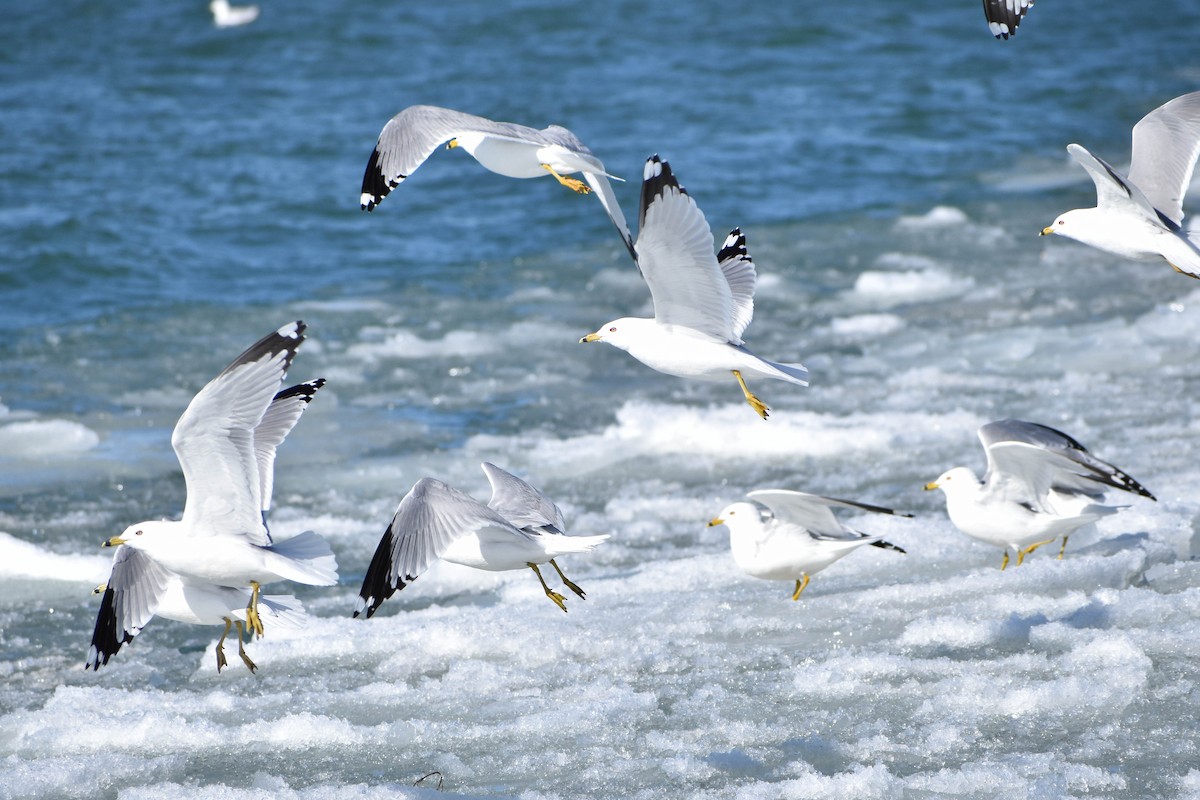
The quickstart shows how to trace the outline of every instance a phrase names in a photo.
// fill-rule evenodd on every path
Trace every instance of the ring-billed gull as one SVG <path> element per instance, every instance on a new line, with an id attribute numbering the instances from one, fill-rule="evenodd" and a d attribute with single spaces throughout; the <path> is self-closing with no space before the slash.
<path id="1" fill-rule="evenodd" d="M 926 490 L 941 489 L 945 496 L 948 515 L 955 526 L 969 536 L 1005 549 L 1001 570 L 1009 565 L 1009 549 L 1016 553 L 1018 566 L 1034 549 L 1063 537 L 1059 558 L 1063 557 L 1069 535 L 1078 528 L 1128 507 L 1100 505 L 1107 488 L 1114 488 L 1155 499 L 1138 481 L 1111 464 L 1093 456 L 1081 444 L 1063 432 L 1035 423 L 1009 419 L 984 424 L 977 432 L 986 452 L 988 468 L 981 482 L 970 468 L 956 466 L 925 486 Z"/>
<path id="2" fill-rule="evenodd" d="M 1064 212 L 1041 235 L 1057 234 L 1129 259 L 1147 261 L 1162 258 L 1179 273 L 1200 279 L 1200 250 L 1181 227 L 1184 215 L 1182 205 L 1200 150 L 1200 91 L 1174 98 L 1148 114 L 1133 127 L 1132 154 L 1128 176 L 1123 176 L 1110 165 L 1078 144 L 1069 144 L 1066 149 L 1090 174 L 1097 189 L 1097 207 Z"/>
<path id="3" fill-rule="evenodd" d="M 225 629 L 216 647 L 218 672 L 227 664 L 222 646 L 231 626 L 237 625 L 239 654 L 252 673 L 256 668 L 242 647 L 243 626 L 253 590 L 248 587 L 222 586 L 194 579 L 185 579 L 158 563 L 147 552 L 118 545 L 109 581 L 96 590 L 103 595 L 85 668 L 99 669 L 127 642 L 131 641 L 154 616 L 195 624 L 214 625 L 224 623 Z M 265 525 L 273 491 L 273 468 L 276 451 L 325 381 L 317 379 L 278 392 L 253 430 L 253 448 L 258 481 L 261 518 Z M 303 607 L 290 594 L 261 597 L 268 619 L 294 626 L 303 619 Z"/>
<path id="4" fill-rule="evenodd" d="M 462 147 L 488 170 L 511 178 L 531 178 L 552 176 L 565 186 L 579 193 L 594 192 L 635 260 L 632 238 L 627 224 L 608 179 L 621 180 L 606 172 L 602 162 L 568 129 L 554 124 L 542 130 L 512 123 L 496 121 L 443 107 L 416 105 L 400 111 L 383 128 L 365 169 L 360 200 L 361 209 L 370 211 L 414 171 L 443 143 L 450 149 Z M 580 172 L 586 183 L 565 175 Z"/>
<path id="5" fill-rule="evenodd" d="M 236 626 L 239 656 L 250 671 L 255 673 L 257 666 L 246 653 L 243 644 L 244 621 L 251 590 L 203 583 L 188 582 L 150 560 L 145 553 L 121 546 L 116 550 L 111 580 L 93 591 L 103 595 L 86 667 L 98 671 L 155 616 L 190 624 L 225 626 L 215 649 L 218 673 L 227 665 L 224 649 L 224 642 L 232 626 Z M 259 613 L 273 626 L 300 627 L 306 618 L 303 605 L 292 595 L 264 595 L 259 598 Z M 153 612 L 147 610 L 148 588 L 156 601 Z M 116 586 L 125 587 L 118 592 Z"/>
<path id="6" fill-rule="evenodd" d="M 297 320 L 268 335 L 242 353 L 194 397 L 175 426 L 171 441 L 184 475 L 187 497 L 181 521 L 148 521 L 131 525 L 119 536 L 107 540 L 106 546 L 124 545 L 145 553 L 150 560 L 188 581 L 251 589 L 245 617 L 248 629 L 261 636 L 264 629 L 257 613 L 260 585 L 282 579 L 312 585 L 331 585 L 337 582 L 337 562 L 326 541 L 310 530 L 283 541 L 273 541 L 265 522 L 273 483 L 274 450 L 296 419 L 289 416 L 298 407 L 288 402 L 280 405 L 281 412 L 268 414 L 303 336 L 305 325 Z M 148 612 L 154 614 L 154 597 L 147 601 Z"/>
<path id="7" fill-rule="evenodd" d="M 1006 39 L 1016 34 L 1017 29 L 1025 15 L 1034 4 L 1034 0 L 983 0 L 983 4 L 990 31 L 998 39 Z"/>
<path id="8" fill-rule="evenodd" d="M 585 592 L 566 578 L 554 559 L 558 556 L 590 550 L 607 539 L 608 535 L 568 536 L 563 533 L 563 517 L 557 506 L 538 490 L 496 466 L 485 462 L 482 466 L 493 490 L 488 505 L 438 480 L 426 477 L 419 480 L 401 501 L 378 546 L 367 571 L 353 616 L 372 616 L 381 603 L 425 572 L 436 559 L 492 572 L 530 568 L 538 578 L 547 597 L 566 613 L 565 598 L 548 587 L 537 565 L 550 562 L 566 586 L 582 599 Z"/>
<path id="9" fill-rule="evenodd" d="M 581 342 L 605 341 L 657 371 L 680 377 L 717 381 L 735 377 L 748 403 L 765 420 L 769 410 L 746 386 L 745 376 L 773 378 L 807 387 L 808 370 L 801 365 L 776 363 L 758 357 L 745 347 L 741 336 L 752 319 L 756 272 L 740 229 L 734 229 L 714 257 L 714 239 L 703 213 L 672 173 L 670 166 L 655 155 L 645 162 L 635 259 L 653 297 L 654 319 L 623 318 L 606 323 L 595 332 L 582 337 Z"/>
<path id="10" fill-rule="evenodd" d="M 724 525 L 729 529 L 731 551 L 736 564 L 750 576 L 762 579 L 796 581 L 792 600 L 798 600 L 812 576 L 861 546 L 868 545 L 905 553 L 903 549 L 882 539 L 847 528 L 834 515 L 832 507 L 843 507 L 869 512 L 912 517 L 890 509 L 790 490 L 754 490 L 746 496 L 770 509 L 766 514 L 757 504 L 743 501 L 731 504 L 708 523 L 709 527 Z"/>

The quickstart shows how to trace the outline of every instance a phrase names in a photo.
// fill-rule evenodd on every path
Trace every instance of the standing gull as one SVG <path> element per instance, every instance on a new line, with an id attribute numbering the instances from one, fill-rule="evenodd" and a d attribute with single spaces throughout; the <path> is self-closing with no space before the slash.
<path id="1" fill-rule="evenodd" d="M 538 578 L 547 597 L 566 613 L 564 596 L 549 589 L 537 565 L 550 562 L 566 586 L 582 599 L 585 592 L 566 578 L 554 559 L 560 555 L 589 551 L 609 536 L 568 536 L 563 533 L 563 516 L 555 504 L 532 486 L 490 463 L 481 465 L 493 489 L 488 505 L 434 478 L 421 478 L 401 501 L 370 562 L 353 616 L 372 616 L 382 602 L 424 573 L 437 559 L 492 572 L 530 568 Z"/>
<path id="2" fill-rule="evenodd" d="M 1034 4 L 1034 0 L 983 0 L 984 11 L 991 32 L 995 38 L 1007 40 L 1010 36 L 1014 36 L 1024 16 Z"/>
<path id="3" fill-rule="evenodd" d="M 303 339 L 304 323 L 295 321 L 268 335 L 241 354 L 193 398 L 173 430 L 172 443 L 185 478 L 187 497 L 181 521 L 146 521 L 129 526 L 121 535 L 107 540 L 106 546 L 126 546 L 143 554 L 149 562 L 179 576 L 184 582 L 250 589 L 246 613 L 246 628 L 261 636 L 264 629 L 257 610 L 261 584 L 285 579 L 312 585 L 331 585 L 337 581 L 337 563 L 326 541 L 309 530 L 284 541 L 273 541 L 265 521 L 273 485 L 274 451 L 302 411 L 303 397 L 320 387 L 320 380 L 284 391 L 298 393 L 277 404 L 280 385 Z M 160 576 L 127 583 L 114 577 L 109 586 L 114 593 L 129 592 L 128 605 L 116 602 L 119 625 L 126 631 L 139 627 L 154 614 L 166 581 Z M 131 580 L 151 573 L 144 568 L 131 570 Z"/>
<path id="4" fill-rule="evenodd" d="M 155 615 L 191 624 L 216 625 L 224 623 L 225 629 L 216 647 L 218 673 L 226 664 L 223 645 L 232 625 L 237 627 L 239 656 L 253 673 L 257 667 L 246 654 L 242 643 L 244 623 L 252 592 L 250 587 L 225 586 L 184 578 L 160 565 L 145 551 L 118 545 L 109 581 L 95 590 L 103 595 L 91 646 L 85 666 L 97 670 L 108 662 L 124 643 L 130 642 Z M 257 466 L 262 521 L 266 522 L 273 491 L 273 467 L 276 451 L 325 381 L 317 379 L 278 392 L 254 429 L 254 455 Z M 304 620 L 303 606 L 291 595 L 263 596 L 260 601 L 268 619 L 294 628 Z"/>
<path id="5" fill-rule="evenodd" d="M 584 194 L 594 191 L 630 253 L 636 259 L 631 234 L 608 179 L 621 180 L 606 172 L 602 162 L 568 129 L 554 124 L 541 130 L 512 123 L 496 121 L 450 109 L 417 104 L 400 111 L 383 128 L 365 169 L 360 200 L 361 209 L 370 211 L 412 173 L 444 142 L 450 150 L 460 146 L 488 170 L 511 178 L 535 178 L 549 175 L 576 192 Z M 564 176 L 580 172 L 586 182 Z"/>
<path id="6" fill-rule="evenodd" d="M 724 525 L 729 529 L 731 551 L 736 564 L 748 575 L 761 579 L 796 581 L 792 600 L 798 600 L 810 581 L 810 577 L 861 546 L 868 545 L 904 553 L 903 549 L 874 536 L 848 529 L 833 514 L 832 507 L 838 506 L 876 513 L 912 517 L 886 508 L 788 490 L 756 490 L 746 496 L 770 509 L 766 514 L 756 503 L 740 502 L 729 505 L 708 523 L 709 527 Z"/>
<path id="7" fill-rule="evenodd" d="M 1200 277 L 1200 250 L 1181 227 L 1184 215 L 1182 205 L 1200 149 L 1200 92 L 1194 92 L 1171 100 L 1148 114 L 1133 127 L 1132 154 L 1128 177 L 1123 176 L 1110 165 L 1078 144 L 1069 144 L 1066 149 L 1088 172 L 1096 185 L 1097 207 L 1064 212 L 1041 235 L 1058 234 L 1129 259 L 1148 261 L 1162 258 L 1176 271 L 1194 278 Z"/>
<path id="8" fill-rule="evenodd" d="M 734 228 L 715 257 L 711 229 L 696 203 L 674 177 L 668 164 L 655 155 L 645 162 L 635 259 L 653 297 L 654 319 L 624 317 L 607 323 L 594 332 L 583 337 L 580 342 L 606 341 L 657 371 L 679 377 L 718 381 L 736 378 L 747 402 L 765 420 L 769 410 L 748 388 L 744 376 L 772 378 L 807 387 L 808 370 L 802 365 L 776 363 L 758 357 L 745 347 L 741 336 L 752 319 L 756 272 L 740 229 Z"/>
<path id="9" fill-rule="evenodd" d="M 1106 488 L 1114 488 L 1155 499 L 1152 494 L 1128 474 L 1089 453 L 1079 442 L 1058 430 L 1035 423 L 1009 419 L 986 424 L 977 431 L 987 455 L 988 468 L 981 482 L 968 467 L 954 467 L 924 487 L 928 490 L 941 489 L 945 495 L 948 515 L 955 526 L 969 536 L 1005 549 L 1001 570 L 1009 564 L 1009 548 L 1017 555 L 1017 566 L 1034 550 L 1062 536 L 1061 560 L 1070 534 L 1077 529 L 1127 507 L 1101 505 Z"/>

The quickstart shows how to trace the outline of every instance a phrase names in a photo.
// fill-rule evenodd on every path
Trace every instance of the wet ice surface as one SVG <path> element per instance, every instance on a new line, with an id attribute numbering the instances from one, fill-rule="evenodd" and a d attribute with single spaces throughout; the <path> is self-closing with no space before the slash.
<path id="1" fill-rule="evenodd" d="M 529 279 L 500 301 L 508 316 L 471 321 L 492 300 L 458 300 L 397 315 L 392 298 L 352 305 L 312 301 L 274 314 L 307 319 L 311 329 L 291 377 L 327 376 L 331 383 L 280 452 L 274 529 L 280 537 L 315 528 L 333 542 L 344 576 L 336 589 L 297 588 L 313 618 L 300 632 L 272 631 L 248 648 L 261 672 L 215 671 L 212 647 L 219 632 L 157 620 L 97 675 L 80 670 L 97 603 L 87 594 L 105 563 L 91 548 L 136 512 L 177 514 L 183 491 L 166 443 L 188 392 L 161 385 L 133 359 L 109 361 L 93 377 L 111 407 L 64 420 L 36 460 L 49 473 L 58 460 L 83 473 L 79 501 L 5 517 L 0 618 L 6 632 L 1 740 L 4 796 L 271 797 L 435 796 L 426 772 L 439 771 L 452 797 L 1060 797 L 1194 796 L 1200 789 L 1195 720 L 1200 562 L 1193 560 L 1196 474 L 1187 346 L 1195 337 L 1197 296 L 1181 280 L 1111 261 L 1085 296 L 1070 289 L 1082 253 L 1055 245 L 1015 250 L 1005 272 L 1023 286 L 1017 294 L 997 292 L 987 227 L 959 209 L 935 209 L 895 221 L 861 250 L 866 263 L 820 292 L 788 267 L 789 251 L 836 263 L 837 247 L 815 244 L 820 225 L 759 230 L 756 259 L 767 276 L 755 323 L 761 351 L 804 359 L 814 374 L 813 387 L 759 386 L 775 413 L 764 423 L 743 403 L 735 384 L 689 384 L 653 374 L 615 353 L 578 348 L 574 340 L 603 309 L 556 306 L 537 324 L 518 311 L 525 296 L 562 300 L 547 263 L 527 265 Z M 372 620 L 349 618 L 362 573 L 399 497 L 424 474 L 487 497 L 479 461 L 492 460 L 538 484 L 565 509 L 570 532 L 614 534 L 592 554 L 561 558 L 565 572 L 589 593 L 562 615 L 528 573 L 489 574 L 441 564 L 386 603 Z M 1059 426 L 1145 483 L 1160 501 L 1121 497 L 1131 508 L 1072 538 L 1065 560 L 1041 550 L 1019 568 L 999 571 L 1000 553 L 953 530 L 938 496 L 919 487 L 954 463 L 983 468 L 975 427 L 1003 415 Z M 703 524 L 747 489 L 774 486 L 850 497 L 916 512 L 916 520 L 850 514 L 846 521 L 906 548 L 907 556 L 866 547 L 817 575 L 798 603 L 787 586 L 738 574 L 723 530 Z M 191 392 L 239 348 L 230 334 L 218 346 L 182 354 L 176 368 Z M 639 286 L 621 270 L 602 268 L 593 279 L 615 304 L 638 299 Z M 1135 293 L 1106 295 L 1114 273 L 1142 276 L 1172 302 L 1158 305 Z M 908 290 L 915 272 L 948 276 L 928 298 Z M 72 457 L 82 430 L 97 431 L 89 462 Z M 43 553 L 23 544 L 37 519 Z"/>
<path id="2" fill-rule="evenodd" d="M 665 4 L 658 19 L 629 3 L 545 3 L 274 4 L 250 27 L 218 33 L 202 5 L 62 3 L 9 8 L 5 69 L 0 352 L 0 798 L 808 798 L 1200 798 L 1197 425 L 1199 286 L 1162 265 L 1129 263 L 1036 233 L 1063 211 L 1092 202 L 1091 184 L 1062 148 L 1073 140 L 1120 166 L 1136 119 L 1195 85 L 1192 19 L 1099 0 L 1082 16 L 1065 3 L 1040 5 L 1014 41 L 995 43 L 972 3 L 914 3 L 904 31 L 876 0 L 847 0 L 783 14 L 779 3 Z M 98 544 L 139 519 L 179 516 L 185 496 L 169 433 L 191 396 L 249 343 L 295 318 L 310 325 L 291 377 L 329 381 L 279 453 L 272 527 L 278 537 L 315 529 L 333 544 L 343 579 L 330 589 L 273 585 L 304 600 L 311 624 L 249 644 L 260 673 L 215 669 L 217 630 L 156 620 L 99 673 L 82 672 L 109 558 Z M 652 151 L 668 159 L 719 235 L 741 225 L 761 276 L 749 338 L 759 355 L 808 366 L 812 387 L 751 383 L 774 413 L 763 423 L 734 384 L 689 383 L 649 371 L 620 352 L 576 343 L 605 319 L 650 312 L 648 293 L 596 204 L 553 183 L 490 176 L 463 154 L 439 152 L 370 216 L 356 206 L 364 161 L 384 120 L 410 102 L 437 103 L 504 120 L 570 126 L 619 176 L 634 178 Z M 574 534 L 612 533 L 593 553 L 560 560 L 589 596 L 560 613 L 529 574 L 489 574 L 439 565 L 363 621 L 349 617 L 368 561 L 400 497 L 426 474 L 485 498 L 484 459 L 526 478 L 559 503 Z M 1009 416 L 1061 428 L 1148 486 L 1159 502 L 1112 494 L 1131 508 L 1074 537 L 1063 562 L 1048 547 L 1001 573 L 1000 553 L 953 530 L 939 495 L 920 488 L 952 465 L 984 468 L 976 427 Z M 811 491 L 913 511 L 916 519 L 845 515 L 846 521 L 906 548 L 907 556 L 866 547 L 817 575 L 798 603 L 787 585 L 741 576 L 710 517 L 750 488 Z M 631 222 L 638 186 L 614 185 Z"/>

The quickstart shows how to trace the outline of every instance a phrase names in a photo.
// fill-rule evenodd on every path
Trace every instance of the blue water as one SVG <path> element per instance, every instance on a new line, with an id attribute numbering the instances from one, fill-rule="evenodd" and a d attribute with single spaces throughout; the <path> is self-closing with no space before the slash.
<path id="1" fill-rule="evenodd" d="M 1134 264 L 1035 234 L 1061 211 L 1093 203 L 1093 187 L 1063 149 L 1073 140 L 1120 166 L 1139 117 L 1200 83 L 1200 15 L 1191 3 L 1040 2 L 1011 41 L 992 40 L 976 0 L 805 4 L 685 2 L 264 3 L 261 18 L 242 29 L 215 29 L 204 3 L 63 2 L 9 4 L 0 33 L 0 529 L 8 537 L 0 584 L 0 796 L 435 796 L 411 782 L 437 768 L 468 797 L 1198 797 L 1195 667 L 1200 600 L 1192 530 L 1198 516 L 1194 355 L 1200 300 L 1192 283 L 1161 265 Z M 211 669 L 212 630 L 157 620 L 98 675 L 80 672 L 98 605 L 87 591 L 107 574 L 97 543 L 139 519 L 178 515 L 185 495 L 168 437 L 188 398 L 248 343 L 297 317 L 310 329 L 291 376 L 330 380 L 279 456 L 275 525 L 328 536 L 344 577 L 335 589 L 292 587 L 314 618 L 304 633 L 254 643 L 261 677 Z M 718 234 L 741 225 L 762 277 L 748 340 L 761 355 L 810 367 L 813 387 L 754 386 L 776 412 L 762 424 L 730 385 L 692 384 L 652 373 L 614 350 L 575 342 L 608 318 L 649 311 L 647 292 L 598 204 L 546 180 L 514 181 L 486 172 L 462 152 L 439 151 L 370 215 L 357 208 L 362 171 L 381 127 L 394 112 L 422 102 L 527 125 L 567 125 L 604 161 L 632 223 L 644 158 L 667 158 Z M 364 569 L 395 504 L 416 479 L 432 474 L 483 497 L 485 458 L 533 480 L 563 505 L 575 533 L 612 532 L 610 543 L 571 565 L 590 598 L 564 618 L 526 576 L 429 575 L 362 625 L 347 618 Z M 1155 490 L 1067 555 L 998 574 L 999 554 L 960 535 L 921 485 L 956 463 L 983 468 L 974 428 L 1008 415 L 1060 426 Z M 722 532 L 703 523 L 749 488 L 782 486 L 914 509 L 918 522 L 857 520 L 910 551 L 856 556 L 822 574 L 799 605 L 780 587 L 737 574 Z M 13 542 L 32 542 L 62 562 L 41 560 Z"/>

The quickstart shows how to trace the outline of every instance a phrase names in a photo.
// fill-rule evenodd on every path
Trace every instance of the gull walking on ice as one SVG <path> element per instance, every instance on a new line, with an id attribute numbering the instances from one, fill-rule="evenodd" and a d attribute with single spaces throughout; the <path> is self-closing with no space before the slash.
<path id="1" fill-rule="evenodd" d="M 951 523 L 968 536 L 1005 549 L 1001 570 L 1010 563 L 1009 549 L 1016 554 L 1018 567 L 1033 550 L 1063 537 L 1058 558 L 1062 559 L 1069 535 L 1079 528 L 1127 507 L 1099 504 L 1109 487 L 1154 499 L 1149 491 L 1125 472 L 1089 453 L 1079 442 L 1058 430 L 1032 422 L 1008 419 L 985 424 L 977 431 L 987 456 L 988 466 L 982 481 L 967 467 L 952 468 L 923 488 L 943 490 Z"/>
<path id="2" fill-rule="evenodd" d="M 796 581 L 792 599 L 798 600 L 812 576 L 865 544 L 904 553 L 903 549 L 882 539 L 847 528 L 834 516 L 833 507 L 843 507 L 863 511 L 907 517 L 912 515 L 876 506 L 789 490 L 754 490 L 746 495 L 757 503 L 739 502 L 729 505 L 708 523 L 709 527 L 724 525 L 729 529 L 731 551 L 736 564 L 748 575 L 761 579 Z M 766 513 L 757 502 L 769 508 Z"/>

